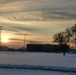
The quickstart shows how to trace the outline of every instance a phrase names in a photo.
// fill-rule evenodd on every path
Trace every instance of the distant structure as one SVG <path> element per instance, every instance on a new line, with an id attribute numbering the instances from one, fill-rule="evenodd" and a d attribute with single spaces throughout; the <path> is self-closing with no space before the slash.
<path id="1" fill-rule="evenodd" d="M 11 49 L 6 46 L 0 46 L 0 51 L 10 51 L 8 50 Z"/>
<path id="2" fill-rule="evenodd" d="M 63 52 L 63 47 L 60 45 L 48 44 L 27 44 L 27 49 L 25 49 L 29 52 Z M 64 46 L 66 47 L 66 51 L 68 51 L 69 47 L 68 45 Z M 64 48 L 64 50 L 65 50 L 65 49 Z"/>

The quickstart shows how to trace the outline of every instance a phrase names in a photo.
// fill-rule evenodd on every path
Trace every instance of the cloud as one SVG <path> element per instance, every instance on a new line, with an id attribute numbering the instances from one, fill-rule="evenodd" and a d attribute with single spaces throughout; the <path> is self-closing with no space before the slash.
<path id="1" fill-rule="evenodd" d="M 74 0 L 70 1 L 72 0 L 63 0 L 65 1 L 61 0 L 56 0 L 58 1 L 54 0 L 0 0 L 0 5 L 1 3 L 0 8 L 1 12 L 3 8 L 3 11 L 7 12 L 11 12 L 12 10 L 12 12 L 23 11 L 29 11 L 42 10 L 75 10 L 76 6 L 75 2 L 76 4 L 76 1 Z M 5 9 L 5 10 L 4 11 L 4 9 Z"/>
<path id="2" fill-rule="evenodd" d="M 37 21 L 41 21 L 45 20 L 43 21 L 50 20 L 65 20 L 72 19 L 70 20 L 75 19 L 76 19 L 76 13 L 75 8 L 76 10 L 76 3 L 75 5 L 76 1 L 74 0 L 70 1 L 72 0 L 63 0 L 65 1 L 61 0 L 56 0 L 58 1 L 54 0 L 0 0 L 0 5 L 1 3 L 0 8 L 0 16 L 1 16 L 7 19 L 14 21 L 31 21 L 29 20 L 35 21 L 33 20 Z"/>
<path id="3" fill-rule="evenodd" d="M 1 4 L 6 3 L 15 2 L 20 0 L 0 0 L 0 2 Z"/>
<path id="4" fill-rule="evenodd" d="M 17 13 L 19 12 L 11 14 L 4 16 L 4 18 L 8 19 L 10 21 L 20 21 L 18 22 L 22 21 L 20 22 L 31 21 L 46 21 L 59 20 L 76 20 L 76 16 L 75 18 L 76 14 L 75 11 L 76 13 L 75 9 L 74 11 L 68 10 L 70 11 L 56 10 L 48 10 L 42 11 L 44 10 L 40 11 L 31 11 L 25 12 L 21 12 Z"/>
<path id="5" fill-rule="evenodd" d="M 19 34 L 24 34 L 24 33 L 29 34 L 38 34 L 42 32 L 42 30 L 45 30 L 43 28 L 37 25 L 35 25 L 31 24 L 32 22 L 30 24 L 29 26 L 29 22 L 27 23 L 23 23 L 25 24 L 21 23 L 19 24 L 18 22 L 14 22 L 14 23 L 10 21 L 11 22 L 0 22 L 0 23 L 3 27 L 3 30 L 10 31 L 17 33 L 19 33 L 17 35 L 20 33 L 18 32 L 23 32 Z"/>
<path id="6" fill-rule="evenodd" d="M 21 39 L 13 38 L 9 38 L 9 40 L 16 41 L 24 41 Z"/>
<path id="7" fill-rule="evenodd" d="M 2 5 L 3 3 L 11 3 L 12 2 L 13 3 L 13 2 L 25 2 L 26 1 L 27 2 L 27 1 L 32 1 L 32 0 L 0 0 L 0 2 Z M 33 1 L 34 1 L 34 0 Z"/>

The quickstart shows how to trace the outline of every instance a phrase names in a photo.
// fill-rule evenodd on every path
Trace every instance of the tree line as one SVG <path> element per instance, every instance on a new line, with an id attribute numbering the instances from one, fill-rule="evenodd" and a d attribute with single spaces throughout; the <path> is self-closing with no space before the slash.
<path id="1" fill-rule="evenodd" d="M 54 42 L 56 42 L 60 44 L 66 44 L 70 42 L 72 38 L 72 40 L 74 40 L 75 45 L 76 43 L 76 23 L 75 25 L 69 28 L 65 28 L 67 29 L 63 32 L 56 33 L 53 37 L 54 38 Z"/>
<path id="2" fill-rule="evenodd" d="M 69 43 L 70 44 L 72 40 L 73 42 L 72 43 L 76 45 L 76 24 L 71 27 L 67 28 L 66 28 L 64 32 L 60 32 L 55 34 L 53 37 L 54 40 L 52 41 L 55 42 L 62 46 L 63 49 L 64 48 L 65 48 L 63 52 L 64 52 L 64 56 L 65 54 L 65 49 L 67 48 L 64 47 L 63 46 L 68 44 Z"/>

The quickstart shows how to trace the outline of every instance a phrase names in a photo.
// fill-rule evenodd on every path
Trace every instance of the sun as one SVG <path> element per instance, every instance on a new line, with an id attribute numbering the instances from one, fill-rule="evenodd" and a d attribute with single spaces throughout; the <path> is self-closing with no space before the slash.
<path id="1" fill-rule="evenodd" d="M 4 43 L 10 42 L 9 41 L 7 37 L 3 37 L 2 40 L 3 44 Z"/>

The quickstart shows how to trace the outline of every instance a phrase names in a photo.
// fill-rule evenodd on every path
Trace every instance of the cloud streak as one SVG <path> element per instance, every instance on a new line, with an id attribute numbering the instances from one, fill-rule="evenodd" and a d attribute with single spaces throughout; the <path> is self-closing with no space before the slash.
<path id="1" fill-rule="evenodd" d="M 41 21 L 45 20 L 43 21 L 48 20 L 62 20 L 67 19 L 65 20 L 72 19 L 70 20 L 75 19 L 76 19 L 76 16 L 75 18 L 76 14 L 76 9 L 75 11 L 76 7 L 76 3 L 75 5 L 76 1 L 74 0 L 70 1 L 72 0 L 63 0 L 65 1 L 61 0 L 56 0 L 58 1 L 54 0 L 0 0 L 0 16 L 1 16 L 10 20 L 15 21 L 27 21 L 32 20 Z"/>
<path id="2" fill-rule="evenodd" d="M 64 11 L 66 12 L 62 11 L 57 10 L 59 11 L 51 10 L 53 11 L 48 10 L 50 11 L 46 10 L 48 11 L 36 11 L 32 12 L 34 11 L 30 12 L 27 12 L 23 13 L 25 12 L 14 14 L 13 15 L 13 16 L 8 17 L 9 20 L 16 21 L 45 21 L 58 20 L 76 20 L 76 16 L 75 18 L 76 14 L 75 12 L 76 12 L 75 10 L 74 12 L 70 11 Z"/>

